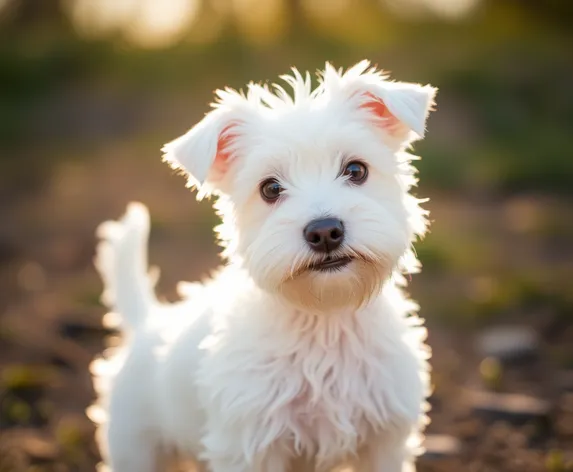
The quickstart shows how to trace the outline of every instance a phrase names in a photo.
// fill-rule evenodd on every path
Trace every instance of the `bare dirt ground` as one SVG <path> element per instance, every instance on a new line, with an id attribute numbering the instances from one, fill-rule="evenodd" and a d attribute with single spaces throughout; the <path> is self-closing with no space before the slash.
<path id="1" fill-rule="evenodd" d="M 128 200 L 140 200 L 150 206 L 153 222 L 150 260 L 163 268 L 159 292 L 172 299 L 176 280 L 195 280 L 218 263 L 217 250 L 212 241 L 210 228 L 215 221 L 208 204 L 198 205 L 183 187 L 183 180 L 172 176 L 159 161 L 136 166 L 137 156 L 117 158 L 125 151 L 119 147 L 91 164 L 65 163 L 35 194 L 15 195 L 0 211 L 0 221 L 9 222 L 0 228 L 0 447 L 0 472 L 92 472 L 99 458 L 93 437 L 94 429 L 84 412 L 94 397 L 87 366 L 97 353 L 118 340 L 100 325 L 105 311 L 98 302 L 101 285 L 92 267 L 95 228 L 102 220 L 119 216 Z M 476 325 L 455 324 L 433 315 L 444 306 L 439 300 L 455 296 L 468 300 L 471 296 L 456 294 L 467 273 L 431 272 L 414 278 L 414 295 L 422 302 L 422 313 L 428 320 L 433 357 L 435 391 L 431 399 L 429 452 L 419 460 L 419 471 L 524 472 L 565 471 L 573 457 L 573 331 L 569 304 L 561 309 L 543 299 L 528 312 L 508 315 L 505 320 L 534 328 L 538 344 L 528 350 L 513 349 L 512 359 L 482 363 L 483 355 L 474 347 L 478 336 Z M 502 205 L 488 205 L 483 211 L 463 202 L 440 199 L 433 205 L 435 224 L 446 233 L 466 217 L 467 223 L 488 228 L 505 221 Z M 571 268 L 571 255 L 556 248 L 552 237 L 540 245 L 525 244 L 522 239 L 504 235 L 499 251 L 519 267 L 521 251 L 538 251 L 547 268 Z M 527 397 L 504 397 L 503 393 L 519 394 Z M 562 215 L 564 221 L 571 217 L 569 213 Z M 485 398 L 479 392 L 493 395 Z"/>

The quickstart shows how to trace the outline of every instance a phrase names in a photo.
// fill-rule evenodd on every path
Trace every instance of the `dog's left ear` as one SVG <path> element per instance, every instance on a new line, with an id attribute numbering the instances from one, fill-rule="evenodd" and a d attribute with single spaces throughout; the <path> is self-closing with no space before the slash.
<path id="1" fill-rule="evenodd" d="M 370 120 L 382 130 L 391 141 L 397 145 L 402 146 L 424 137 L 425 133 L 427 117 L 432 109 L 437 89 L 428 85 L 423 86 L 418 84 L 391 81 L 381 72 L 369 67 L 369 61 L 362 61 L 344 74 L 338 73 L 338 86 L 353 103 L 357 103 L 360 110 L 367 112 L 366 118 Z M 325 79 L 331 84 L 336 83 L 336 73 L 332 67 L 327 65 Z M 330 75 L 335 80 L 327 80 Z"/>
<path id="2" fill-rule="evenodd" d="M 187 176 L 189 187 L 196 187 L 199 191 L 196 198 L 200 199 L 216 190 L 222 190 L 228 169 L 237 152 L 237 138 L 241 132 L 243 120 L 239 118 L 239 113 L 232 108 L 216 104 L 215 109 L 210 112 L 198 123 L 182 136 L 163 146 L 163 160 L 173 168 L 183 170 Z"/>
<path id="3" fill-rule="evenodd" d="M 434 104 L 434 98 L 437 90 L 429 85 L 424 86 L 408 83 L 382 81 L 378 84 L 368 84 L 365 91 L 360 94 L 360 107 L 369 112 L 377 125 L 392 138 L 401 143 L 408 142 L 423 138 L 425 134 L 427 118 Z"/>

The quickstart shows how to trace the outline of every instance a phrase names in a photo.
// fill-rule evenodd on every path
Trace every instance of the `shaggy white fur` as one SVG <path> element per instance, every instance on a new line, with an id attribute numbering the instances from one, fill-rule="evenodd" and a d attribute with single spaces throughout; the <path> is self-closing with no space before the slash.
<path id="1" fill-rule="evenodd" d="M 297 72 L 283 78 L 294 91 L 292 98 L 282 87 L 250 84 L 246 95 L 230 90 L 220 91 L 214 109 L 190 131 L 164 147 L 165 160 L 188 175 L 190 184 L 199 188 L 199 197 L 215 193 L 223 224 L 218 230 L 229 263 L 206 284 L 181 284 L 182 301 L 171 305 L 158 302 L 153 291 L 155 276 L 148 274 L 146 249 L 150 218 L 141 204 L 131 204 L 122 220 L 102 224 L 96 264 L 105 283 L 104 302 L 117 313 L 126 342 L 119 351 L 94 361 L 92 370 L 99 401 L 88 413 L 98 424 L 103 457 L 114 472 L 152 472 L 163 470 L 165 457 L 173 452 L 212 472 L 324 472 L 348 467 L 357 472 L 400 472 L 412 469 L 425 419 L 425 398 L 429 392 L 429 350 L 424 344 L 426 332 L 415 313 L 417 308 L 401 291 L 405 274 L 419 269 L 410 244 L 426 230 L 426 213 L 409 191 L 416 181 L 407 148 L 424 135 L 426 119 L 434 100 L 435 88 L 391 81 L 364 61 L 344 73 L 327 65 L 314 92 L 308 74 L 304 77 Z M 327 218 L 338 223 L 341 233 L 324 233 L 333 240 L 323 246 L 319 236 L 304 236 L 309 222 Z"/>

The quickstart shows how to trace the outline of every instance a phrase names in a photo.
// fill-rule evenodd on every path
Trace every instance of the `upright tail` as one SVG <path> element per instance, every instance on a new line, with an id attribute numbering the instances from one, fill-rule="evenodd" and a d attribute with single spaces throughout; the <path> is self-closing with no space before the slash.
<path id="1" fill-rule="evenodd" d="M 149 215 L 146 207 L 139 203 L 130 203 L 124 216 L 118 221 L 107 221 L 100 225 L 97 231 L 97 235 L 100 240 L 97 249 L 94 263 L 102 278 L 104 285 L 104 291 L 102 295 L 102 302 L 119 315 L 124 329 L 133 330 L 143 323 L 152 306 L 157 303 L 154 291 L 154 277 L 148 273 L 147 252 L 147 245 L 150 226 Z"/>

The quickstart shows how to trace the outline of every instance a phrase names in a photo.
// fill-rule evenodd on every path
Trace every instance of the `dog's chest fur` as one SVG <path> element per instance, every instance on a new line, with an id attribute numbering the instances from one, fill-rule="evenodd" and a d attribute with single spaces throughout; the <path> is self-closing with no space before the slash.
<path id="1" fill-rule="evenodd" d="M 296 452 L 308 452 L 328 456 L 355 450 L 357 446 L 380 420 L 383 416 L 382 405 L 376 403 L 371 382 L 375 374 L 373 366 L 368 365 L 364 351 L 353 350 L 351 344 L 357 341 L 356 336 L 342 330 L 332 333 L 320 333 L 324 336 L 310 335 L 300 343 L 300 351 L 291 355 L 283 360 L 285 378 L 292 379 L 297 388 L 289 388 L 276 376 L 276 398 L 284 397 L 276 411 L 275 422 L 285 424 L 286 436 L 293 440 L 293 446 Z"/>
<path id="2" fill-rule="evenodd" d="M 249 446 L 254 452 L 277 441 L 297 454 L 310 454 L 326 460 L 338 460 L 354 452 L 371 434 L 400 419 L 403 411 L 408 411 L 402 403 L 411 393 L 404 389 L 411 387 L 417 392 L 422 391 L 414 379 L 400 379 L 399 366 L 406 356 L 406 364 L 413 356 L 399 338 L 392 339 L 391 328 L 382 316 L 363 316 L 349 314 L 342 316 L 320 317 L 295 317 L 287 324 L 277 327 L 284 333 L 281 337 L 267 335 L 263 332 L 243 333 L 242 342 L 221 342 L 221 349 L 214 348 L 212 362 L 203 365 L 211 378 L 207 384 L 209 397 L 219 402 L 218 409 L 223 421 L 243 421 L 247 418 L 257 418 L 260 423 L 251 425 L 255 433 Z M 236 325 L 227 335 L 235 335 L 242 330 Z M 220 362 L 215 359 L 223 354 L 228 362 Z M 412 398 L 413 403 L 421 401 L 415 392 Z M 413 370 L 411 377 L 417 377 L 416 366 Z M 216 366 L 227 366 L 224 372 Z M 404 380 L 412 384 L 403 386 Z"/>

